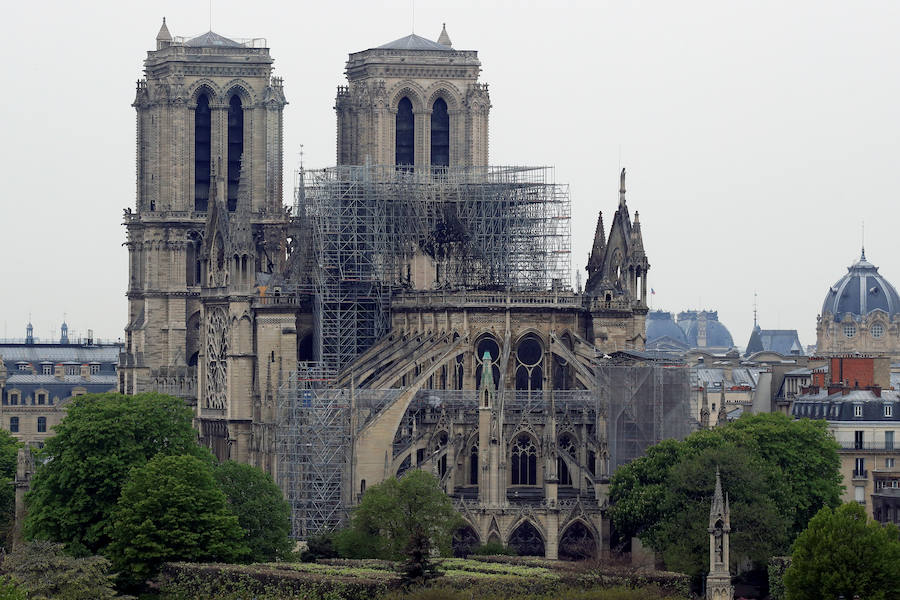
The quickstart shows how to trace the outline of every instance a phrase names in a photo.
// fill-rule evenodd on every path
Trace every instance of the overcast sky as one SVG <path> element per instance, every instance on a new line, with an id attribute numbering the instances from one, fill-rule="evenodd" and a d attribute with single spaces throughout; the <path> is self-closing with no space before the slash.
<path id="1" fill-rule="evenodd" d="M 455 48 L 478 50 L 492 98 L 490 157 L 493 164 L 556 165 L 557 181 L 569 183 L 573 204 L 573 268 L 584 269 L 598 209 L 610 219 L 616 208 L 619 166 L 627 167 L 628 206 L 640 212 L 654 307 L 675 311 L 691 308 L 716 309 L 739 346 L 746 345 L 752 325 L 753 293 L 758 292 L 762 328 L 798 328 L 803 344 L 815 343 L 815 321 L 827 290 L 860 255 L 860 224 L 865 221 L 867 258 L 891 281 L 900 285 L 900 257 L 896 236 L 900 179 L 900 2 L 759 1 L 547 2 L 417 0 L 414 32 L 436 40 L 444 21 Z M 22 337 L 30 312 L 37 337 L 57 336 L 64 313 L 73 332 L 120 338 L 126 319 L 127 265 L 121 214 L 135 203 L 135 144 L 134 87 L 164 15 L 173 36 L 201 34 L 210 28 L 209 1 L 67 2 L 10 2 L 4 8 L 3 80 L 0 211 L 0 337 Z M 290 190 L 302 143 L 307 168 L 335 163 L 335 87 L 343 83 L 346 55 L 407 35 L 414 26 L 410 0 L 321 2 L 213 1 L 212 29 L 229 37 L 266 37 L 290 103 L 285 112 L 285 190 Z"/>

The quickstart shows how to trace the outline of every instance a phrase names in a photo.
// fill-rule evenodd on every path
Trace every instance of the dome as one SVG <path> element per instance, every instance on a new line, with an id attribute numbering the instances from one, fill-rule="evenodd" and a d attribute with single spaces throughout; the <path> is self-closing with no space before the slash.
<path id="1" fill-rule="evenodd" d="M 900 297 L 894 287 L 878 273 L 877 267 L 867 261 L 863 250 L 859 261 L 847 269 L 848 273 L 829 288 L 822 306 L 822 315 L 830 314 L 839 321 L 845 313 L 860 317 L 865 316 L 876 310 L 882 310 L 890 316 L 900 313 Z"/>
<path id="2" fill-rule="evenodd" d="M 677 325 L 671 313 L 660 310 L 649 312 L 647 316 L 646 337 L 648 344 L 656 340 L 664 337 L 668 337 L 688 347 L 688 343 L 684 333 L 681 328 Z"/>
<path id="3" fill-rule="evenodd" d="M 733 338 L 726 326 L 719 321 L 717 311 L 685 311 L 678 314 L 678 325 L 684 332 L 689 346 L 693 348 L 734 348 Z M 704 344 L 700 338 L 704 327 L 706 337 Z"/>

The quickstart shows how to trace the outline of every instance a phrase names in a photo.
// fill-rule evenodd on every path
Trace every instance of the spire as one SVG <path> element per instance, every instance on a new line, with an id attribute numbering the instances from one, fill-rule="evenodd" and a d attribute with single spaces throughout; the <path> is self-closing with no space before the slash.
<path id="1" fill-rule="evenodd" d="M 861 226 L 861 261 L 866 261 L 865 252 L 865 231 L 864 220 Z"/>
<path id="2" fill-rule="evenodd" d="M 601 269 L 605 251 L 605 233 L 603 221 L 602 211 L 599 211 L 598 217 L 592 249 L 588 260 L 587 269 L 589 276 L 597 272 Z"/>
<path id="3" fill-rule="evenodd" d="M 485 350 L 482 360 L 482 374 L 480 388 L 482 390 L 486 389 L 492 392 L 495 388 L 493 379 L 492 358 L 489 352 Z"/>
<path id="4" fill-rule="evenodd" d="M 631 242 L 632 252 L 637 255 L 642 254 L 644 250 L 638 211 L 636 211 L 631 233 Z"/>
<path id="5" fill-rule="evenodd" d="M 452 47 L 452 43 L 446 29 L 446 23 L 443 24 L 442 30 L 437 42 L 448 47 Z"/>
<path id="6" fill-rule="evenodd" d="M 710 527 L 713 527 L 716 521 L 720 518 L 724 518 L 726 512 L 719 467 L 716 468 L 716 478 L 715 489 L 710 511 Z"/>
<path id="7" fill-rule="evenodd" d="M 33 326 L 29 319 L 29 321 L 27 324 L 26 331 L 26 339 L 25 344 L 34 344 L 33 331 Z"/>
<path id="8" fill-rule="evenodd" d="M 710 412 L 708 398 L 708 391 L 704 385 L 702 392 L 702 401 L 700 413 L 700 425 L 701 429 L 709 429 L 709 422 Z"/>
<path id="9" fill-rule="evenodd" d="M 156 37 L 157 46 L 157 50 L 159 50 L 170 45 L 171 45 L 173 39 L 167 27 L 165 17 L 163 17 L 162 25 Z"/>
<path id="10" fill-rule="evenodd" d="M 620 186 L 619 195 L 620 193 L 619 206 L 624 207 L 626 202 L 625 199 L 625 192 L 626 194 L 625 183 L 626 169 L 623 167 L 621 171 L 620 178 Z"/>

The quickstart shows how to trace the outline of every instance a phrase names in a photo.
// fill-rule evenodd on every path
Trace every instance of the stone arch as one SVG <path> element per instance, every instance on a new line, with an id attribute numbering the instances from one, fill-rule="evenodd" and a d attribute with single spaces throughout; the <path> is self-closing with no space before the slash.
<path id="1" fill-rule="evenodd" d="M 254 88 L 242 79 L 235 79 L 228 82 L 223 88 L 228 91 L 223 94 L 223 101 L 227 103 L 234 94 L 238 95 L 245 109 L 251 108 L 256 101 L 255 93 L 251 90 Z"/>
<path id="2" fill-rule="evenodd" d="M 186 321 L 186 358 L 188 366 L 196 366 L 198 360 L 200 345 L 200 335 L 201 319 L 200 310 L 195 310 Z"/>
<path id="3" fill-rule="evenodd" d="M 528 330 L 518 337 L 513 345 L 513 350 L 511 354 L 515 365 L 514 374 L 515 389 L 520 390 L 536 391 L 543 389 L 543 381 L 545 374 L 546 366 L 544 358 L 548 344 L 541 334 L 532 330 Z"/>
<path id="4" fill-rule="evenodd" d="M 581 517 L 577 517 L 567 524 L 560 533 L 559 540 L 559 558 L 565 560 L 584 560 L 596 557 L 599 536 L 594 525 Z"/>
<path id="5" fill-rule="evenodd" d="M 414 82 L 406 80 L 401 82 L 394 86 L 388 96 L 390 100 L 388 104 L 390 110 L 396 112 L 398 104 L 402 98 L 408 97 L 411 102 L 414 113 L 421 112 L 424 108 L 424 99 L 426 96 L 424 89 L 419 85 Z"/>
<path id="6" fill-rule="evenodd" d="M 524 517 L 519 520 L 510 528 L 509 532 L 507 545 L 516 552 L 520 556 L 545 556 L 545 537 L 537 523 L 526 517 Z"/>
<path id="7" fill-rule="evenodd" d="M 222 102 L 223 96 L 222 89 L 216 84 L 212 80 L 203 78 L 194 82 L 189 89 L 189 100 L 187 104 L 188 108 L 196 108 L 198 99 L 201 94 L 206 93 L 211 105 L 217 104 Z"/>
<path id="8" fill-rule="evenodd" d="M 423 96 L 427 98 L 426 106 L 430 110 L 436 100 L 440 98 L 446 102 L 448 110 L 452 111 L 461 109 L 462 104 L 462 95 L 458 89 L 451 83 L 447 81 L 439 81 L 429 86 L 427 91 Z"/>
<path id="9" fill-rule="evenodd" d="M 468 520 L 464 520 L 464 524 L 455 531 L 452 538 L 452 546 L 454 557 L 463 558 L 469 555 L 473 549 L 481 544 L 477 529 Z"/>

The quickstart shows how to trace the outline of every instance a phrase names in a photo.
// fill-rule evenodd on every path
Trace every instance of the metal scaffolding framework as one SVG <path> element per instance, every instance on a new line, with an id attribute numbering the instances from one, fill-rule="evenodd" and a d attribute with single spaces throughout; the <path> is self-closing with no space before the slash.
<path id="1" fill-rule="evenodd" d="M 339 370 L 386 333 L 390 325 L 390 304 L 392 291 L 412 287 L 415 268 L 428 272 L 426 286 L 449 290 L 479 289 L 536 291 L 570 287 L 571 206 L 566 185 L 554 183 L 552 167 L 454 167 L 434 172 L 379 166 L 340 166 L 327 169 L 301 172 L 294 213 L 300 217 L 315 254 L 312 281 L 314 300 L 315 347 L 317 359 Z"/>
<path id="2" fill-rule="evenodd" d="M 292 372 L 288 380 L 279 390 L 278 446 L 279 482 L 291 507 L 292 537 L 303 539 L 320 532 L 333 530 L 344 521 L 345 515 L 342 499 L 343 480 L 350 442 L 350 391 L 345 389 L 329 389 L 328 385 L 334 380 L 334 373 L 317 363 L 299 363 L 297 372 Z"/>

